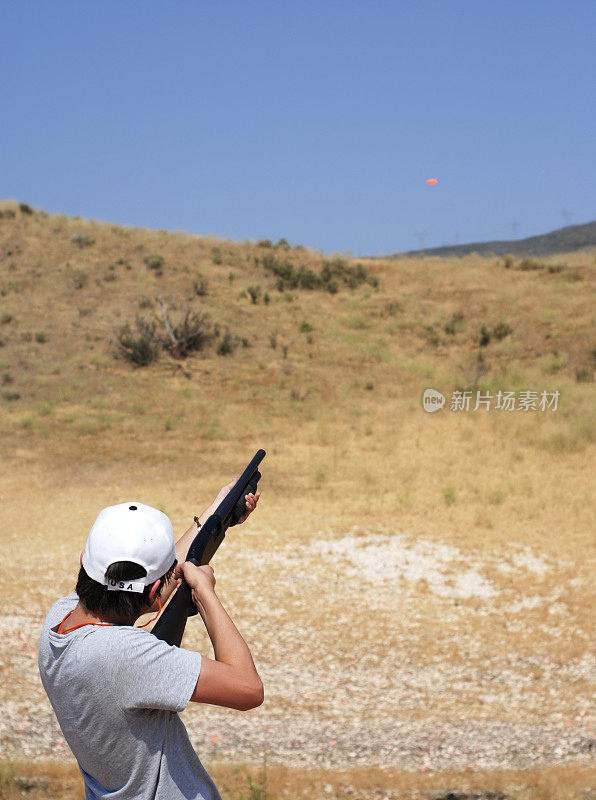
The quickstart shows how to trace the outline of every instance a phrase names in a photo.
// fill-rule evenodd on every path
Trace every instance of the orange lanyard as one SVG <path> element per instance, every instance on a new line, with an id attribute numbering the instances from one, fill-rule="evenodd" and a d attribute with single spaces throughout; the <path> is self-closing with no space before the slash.
<path id="1" fill-rule="evenodd" d="M 57 629 L 57 633 L 61 634 L 65 634 L 79 628 L 87 625 L 106 626 L 110 626 L 114 623 L 104 623 L 92 622 L 82 623 L 63 630 L 62 631 L 62 626 L 68 617 L 73 613 L 74 609 L 73 609 L 67 613 L 60 623 Z M 160 614 L 162 610 L 161 599 L 157 597 L 159 609 L 156 615 L 147 622 L 137 627 L 140 628 L 144 628 L 156 619 Z"/>
<path id="2" fill-rule="evenodd" d="M 98 623 L 94 622 L 82 623 L 64 630 L 62 630 L 62 626 L 68 617 L 73 613 L 74 609 L 67 613 L 58 626 L 57 633 L 64 634 L 86 625 L 93 625 L 108 626 L 112 623 Z"/>

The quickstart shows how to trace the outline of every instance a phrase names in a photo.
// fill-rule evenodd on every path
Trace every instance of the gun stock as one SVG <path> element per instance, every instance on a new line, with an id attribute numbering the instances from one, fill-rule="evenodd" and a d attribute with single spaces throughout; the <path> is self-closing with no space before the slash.
<path id="1" fill-rule="evenodd" d="M 231 490 L 218 507 L 199 530 L 188 551 L 187 560 L 199 566 L 208 564 L 223 541 L 227 528 L 236 525 L 246 511 L 245 495 L 256 492 L 258 480 L 261 476 L 257 468 L 267 453 L 260 448 L 251 460 Z M 172 645 L 180 646 L 188 617 L 198 613 L 192 599 L 190 588 L 184 578 L 150 633 Z"/>

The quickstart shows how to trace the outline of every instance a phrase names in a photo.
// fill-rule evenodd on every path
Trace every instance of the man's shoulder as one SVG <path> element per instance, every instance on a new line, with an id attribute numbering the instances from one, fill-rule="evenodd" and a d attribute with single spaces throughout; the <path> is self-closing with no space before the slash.
<path id="1" fill-rule="evenodd" d="M 44 629 L 49 629 L 60 623 L 60 622 L 68 612 L 74 609 L 78 602 L 78 596 L 75 592 L 66 596 L 59 598 L 50 609 L 47 614 L 44 623 Z"/>

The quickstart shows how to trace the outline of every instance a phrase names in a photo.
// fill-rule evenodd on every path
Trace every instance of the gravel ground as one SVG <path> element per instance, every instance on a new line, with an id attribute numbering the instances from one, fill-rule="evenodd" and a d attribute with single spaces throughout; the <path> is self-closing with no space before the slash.
<path id="1" fill-rule="evenodd" d="M 476 562 L 450 546 L 412 541 L 388 531 L 364 533 L 356 529 L 344 537 L 315 536 L 312 544 L 264 551 L 260 532 L 244 534 L 241 564 L 219 553 L 215 567 L 221 596 L 251 646 L 266 688 L 265 705 L 246 714 L 195 704 L 182 714 L 198 754 L 205 759 L 261 762 L 265 754 L 270 764 L 340 768 L 363 765 L 438 770 L 451 768 L 500 769 L 591 762 L 595 749 L 591 720 L 595 667 L 589 634 L 589 617 L 574 612 L 570 600 L 586 589 L 565 565 L 556 565 L 522 547 L 506 559 L 493 555 Z M 42 615 L 18 607 L 14 615 L 0 617 L 0 746 L 3 757 L 35 759 L 70 757 L 38 678 L 36 651 Z M 184 644 L 211 654 L 199 619 L 191 619 Z"/>

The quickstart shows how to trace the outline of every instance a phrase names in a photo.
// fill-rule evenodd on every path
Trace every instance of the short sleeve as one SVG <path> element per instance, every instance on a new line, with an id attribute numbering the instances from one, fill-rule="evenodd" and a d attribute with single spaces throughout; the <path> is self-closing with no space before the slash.
<path id="1" fill-rule="evenodd" d="M 136 709 L 154 709 L 174 711 L 182 711 L 190 700 L 200 673 L 202 659 L 200 653 L 172 646 L 148 633 L 133 627 L 124 626 L 116 630 L 112 627 L 108 632 L 116 636 L 102 658 L 109 678 L 111 695 L 124 711 Z"/>

